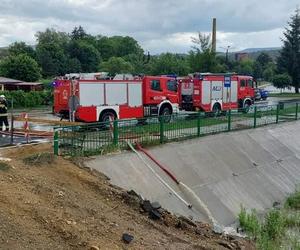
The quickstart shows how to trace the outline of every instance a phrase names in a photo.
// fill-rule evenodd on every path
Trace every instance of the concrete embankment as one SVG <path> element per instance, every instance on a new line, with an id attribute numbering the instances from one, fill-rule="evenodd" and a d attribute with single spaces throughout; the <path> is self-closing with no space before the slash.
<path id="1" fill-rule="evenodd" d="M 249 209 L 254 208 L 261 212 L 271 207 L 275 201 L 282 201 L 288 194 L 293 192 L 300 181 L 300 121 L 254 129 L 214 135 L 196 139 L 162 145 L 149 149 L 151 154 L 174 174 L 181 181 L 188 185 L 206 205 L 214 217 L 220 224 L 227 226 L 234 223 L 242 205 Z M 159 201 L 163 207 L 174 213 L 193 216 L 196 220 L 208 220 L 205 216 L 194 208 L 190 209 L 165 187 L 159 180 L 133 152 L 125 152 L 107 156 L 99 156 L 86 163 L 89 167 L 99 170 L 111 178 L 111 182 L 126 189 L 132 189 L 147 199 Z M 180 195 L 188 199 L 171 179 L 149 159 L 144 155 L 148 164 Z"/>

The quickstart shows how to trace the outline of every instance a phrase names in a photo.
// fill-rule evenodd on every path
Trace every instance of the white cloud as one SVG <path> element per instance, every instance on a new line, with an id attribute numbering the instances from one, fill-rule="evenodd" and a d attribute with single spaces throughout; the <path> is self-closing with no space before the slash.
<path id="1" fill-rule="evenodd" d="M 198 31 L 210 32 L 212 16 L 217 18 L 218 36 L 218 47 L 224 47 L 229 45 L 237 49 L 249 47 L 268 47 L 281 45 L 279 38 L 282 33 L 282 28 L 286 25 L 289 18 L 296 7 L 298 0 L 279 0 L 275 2 L 270 0 L 250 0 L 246 1 L 240 0 L 184 0 L 121 0 L 50 0 L 46 1 L 40 0 L 0 0 L 0 46 L 6 46 L 12 42 L 22 40 L 31 44 L 35 42 L 34 34 L 38 31 L 42 31 L 47 27 L 53 27 L 62 31 L 70 32 L 75 25 L 81 25 L 89 32 L 93 34 L 114 35 L 127 35 L 132 36 L 136 39 L 148 50 L 152 53 L 157 53 L 165 51 L 176 52 L 187 52 L 191 47 L 190 37 Z"/>

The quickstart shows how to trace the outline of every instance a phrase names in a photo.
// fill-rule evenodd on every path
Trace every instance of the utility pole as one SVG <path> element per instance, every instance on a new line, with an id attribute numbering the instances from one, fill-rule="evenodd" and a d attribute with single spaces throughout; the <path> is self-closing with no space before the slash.
<path id="1" fill-rule="evenodd" d="M 226 49 L 226 64 L 228 64 L 228 55 L 230 46 L 228 45 Z"/>
<path id="2" fill-rule="evenodd" d="M 225 59 L 226 65 L 228 65 L 229 59 L 229 49 L 232 47 L 229 45 L 225 47 L 219 47 L 225 50 L 226 51 L 225 54 Z"/>

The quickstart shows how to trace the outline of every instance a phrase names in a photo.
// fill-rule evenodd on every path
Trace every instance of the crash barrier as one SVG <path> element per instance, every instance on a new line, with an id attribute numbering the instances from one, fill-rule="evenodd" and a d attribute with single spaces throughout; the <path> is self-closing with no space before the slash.
<path id="1" fill-rule="evenodd" d="M 229 131 L 234 131 L 244 129 L 254 128 L 270 124 L 273 124 L 300 119 L 300 110 L 299 103 L 290 103 L 277 105 L 253 106 L 247 109 L 230 110 L 216 113 L 208 113 L 200 112 L 176 114 L 169 116 L 163 116 L 144 119 L 116 120 L 112 121 L 86 124 L 82 125 L 60 126 L 54 128 L 54 154 L 60 155 L 84 156 L 98 154 L 102 154 L 113 151 L 117 149 L 128 149 L 128 142 L 133 144 L 138 143 L 144 146 L 156 145 L 168 142 L 204 136 L 205 135 Z"/>

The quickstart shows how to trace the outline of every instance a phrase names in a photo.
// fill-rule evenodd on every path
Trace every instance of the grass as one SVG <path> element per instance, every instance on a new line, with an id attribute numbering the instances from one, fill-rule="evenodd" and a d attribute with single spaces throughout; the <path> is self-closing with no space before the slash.
<path id="1" fill-rule="evenodd" d="M 297 191 L 288 197 L 285 203 L 285 207 L 293 209 L 300 209 L 300 190 L 297 190 Z"/>
<path id="2" fill-rule="evenodd" d="M 272 97 L 287 97 L 300 98 L 300 94 L 296 93 L 269 93 L 269 96 Z"/>
<path id="3" fill-rule="evenodd" d="M 296 191 L 287 198 L 284 208 L 280 210 L 276 209 L 272 209 L 262 218 L 260 218 L 255 210 L 248 212 L 242 207 L 239 215 L 239 219 L 240 225 L 245 231 L 251 239 L 255 240 L 258 249 L 264 250 L 289 249 L 300 249 L 300 233 L 299 229 L 300 225 L 300 192 Z"/>
<path id="4" fill-rule="evenodd" d="M 52 153 L 44 152 L 42 153 L 35 154 L 25 157 L 23 160 L 24 163 L 29 166 L 39 166 L 48 165 L 52 163 L 53 163 L 55 157 Z"/>
<path id="5" fill-rule="evenodd" d="M 10 169 L 10 165 L 6 162 L 2 161 L 0 161 L 0 171 L 8 171 Z"/>

